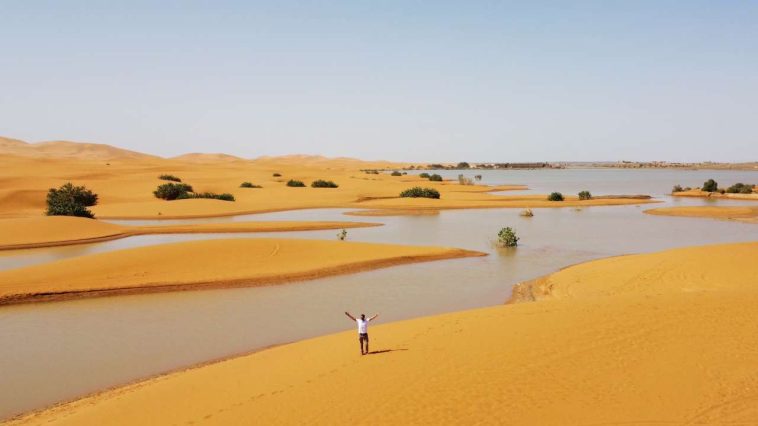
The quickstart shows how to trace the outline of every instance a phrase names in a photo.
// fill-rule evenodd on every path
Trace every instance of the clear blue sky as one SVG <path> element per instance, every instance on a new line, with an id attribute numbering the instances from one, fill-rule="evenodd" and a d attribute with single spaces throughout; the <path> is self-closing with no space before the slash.
<path id="1" fill-rule="evenodd" d="M 149 2 L 0 0 L 0 135 L 32 141 L 60 139 L 105 143 L 166 156 L 189 152 L 224 152 L 248 157 L 294 153 L 412 161 L 458 161 L 599 160 L 758 161 L 758 1 L 591 1 L 581 2 L 391 1 Z"/>

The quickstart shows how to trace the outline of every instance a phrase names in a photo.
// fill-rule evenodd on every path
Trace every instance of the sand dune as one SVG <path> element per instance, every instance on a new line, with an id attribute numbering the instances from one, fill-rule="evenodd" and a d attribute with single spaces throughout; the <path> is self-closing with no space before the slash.
<path id="1" fill-rule="evenodd" d="M 159 157 L 138 152 L 115 147 L 110 145 L 100 144 L 65 141 L 52 141 L 35 143 L 31 144 L 19 140 L 4 138 L 0 138 L 0 153 L 5 154 L 41 157 L 66 158 L 73 158 L 81 160 L 140 160 L 155 159 Z"/>
<path id="2" fill-rule="evenodd" d="M 151 380 L 84 399 L 20 419 L 18 424 L 178 424 L 192 422 L 206 424 L 299 424 L 383 424 L 752 424 L 758 416 L 758 321 L 754 320 L 758 297 L 758 269 L 750 267 L 758 254 L 758 242 L 690 248 L 601 260 L 568 268 L 545 279 L 550 289 L 536 302 L 485 308 L 377 326 L 371 330 L 373 355 L 360 357 L 354 331 L 312 339 Z"/>
<path id="3" fill-rule="evenodd" d="M 170 158 L 172 160 L 183 161 L 187 162 L 208 163 L 224 162 L 237 161 L 248 161 L 243 158 L 231 155 L 220 153 L 189 153 Z"/>
<path id="4" fill-rule="evenodd" d="M 737 221 L 749 223 L 758 223 L 758 207 L 742 206 L 690 206 L 688 207 L 675 207 L 651 209 L 645 210 L 644 213 L 655 215 L 659 215 L 683 217 L 691 217 L 708 218 Z"/>
<path id="5" fill-rule="evenodd" d="M 362 222 L 296 221 L 237 222 L 183 225 L 141 226 L 123 226 L 85 218 L 57 216 L 43 216 L 31 218 L 0 219 L 0 250 L 10 250 L 80 244 L 112 240 L 138 235 L 161 234 L 275 232 L 320 230 L 380 226 L 382 224 Z"/>
<path id="6" fill-rule="evenodd" d="M 405 246 L 334 241 L 260 238 L 262 239 L 224 239 L 197 241 L 142 247 L 90 255 L 0 272 L 0 304 L 99 296 L 130 293 L 233 286 L 246 286 L 281 283 L 414 262 L 485 255 L 482 253 L 450 248 Z"/>

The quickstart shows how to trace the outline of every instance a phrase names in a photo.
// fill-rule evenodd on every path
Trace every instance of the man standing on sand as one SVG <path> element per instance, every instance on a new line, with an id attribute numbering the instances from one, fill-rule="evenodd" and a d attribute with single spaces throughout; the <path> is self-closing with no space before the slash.
<path id="1" fill-rule="evenodd" d="M 377 314 L 367 319 L 366 320 L 365 314 L 361 314 L 359 319 L 357 319 L 348 312 L 344 314 L 357 323 L 359 336 L 359 341 L 361 348 L 361 355 L 369 354 L 369 339 L 367 331 L 368 323 L 379 316 Z M 365 351 L 364 348 L 364 341 L 365 343 Z"/>

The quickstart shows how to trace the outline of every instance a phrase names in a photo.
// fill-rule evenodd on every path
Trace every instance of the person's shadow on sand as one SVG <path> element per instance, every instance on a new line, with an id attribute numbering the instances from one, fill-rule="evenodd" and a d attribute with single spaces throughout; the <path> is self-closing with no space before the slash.
<path id="1" fill-rule="evenodd" d="M 384 349 L 382 350 L 377 350 L 368 352 L 367 355 L 383 354 L 384 353 L 399 351 L 406 351 L 409 349 Z"/>

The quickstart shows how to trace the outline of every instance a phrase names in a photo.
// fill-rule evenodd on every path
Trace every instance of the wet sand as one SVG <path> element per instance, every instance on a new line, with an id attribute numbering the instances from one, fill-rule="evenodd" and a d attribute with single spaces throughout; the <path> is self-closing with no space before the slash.
<path id="1" fill-rule="evenodd" d="M 694 217 L 727 220 L 749 223 L 758 223 L 758 207 L 752 206 L 686 206 L 682 207 L 674 207 L 650 209 L 644 211 L 644 213 L 655 215 L 671 216 L 678 217 Z"/>
<path id="2" fill-rule="evenodd" d="M 354 331 L 320 337 L 157 378 L 76 401 L 18 419 L 18 424 L 36 424 L 54 421 L 63 424 L 124 424 L 201 422 L 211 424 L 290 424 L 294 423 L 339 424 L 367 421 L 377 424 L 481 422 L 486 423 L 547 424 L 623 422 L 638 423 L 751 423 L 758 415 L 758 387 L 754 367 L 758 362 L 758 324 L 753 313 L 758 299 L 758 270 L 749 266 L 758 253 L 758 242 L 674 249 L 657 253 L 616 257 L 573 266 L 542 279 L 542 292 L 536 302 L 497 306 L 375 326 L 370 330 L 373 354 L 360 356 Z M 355 404 L 355 390 L 368 387 L 371 396 Z"/>

